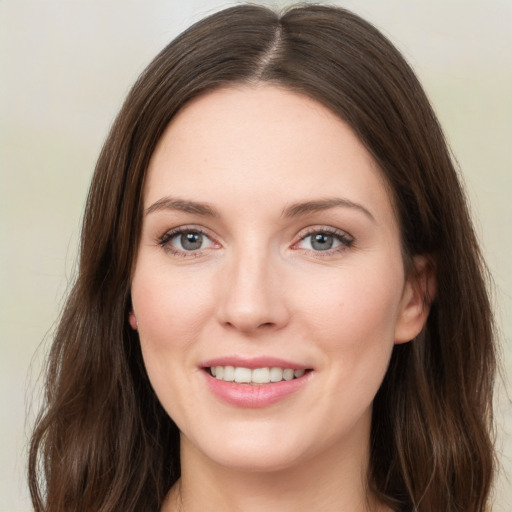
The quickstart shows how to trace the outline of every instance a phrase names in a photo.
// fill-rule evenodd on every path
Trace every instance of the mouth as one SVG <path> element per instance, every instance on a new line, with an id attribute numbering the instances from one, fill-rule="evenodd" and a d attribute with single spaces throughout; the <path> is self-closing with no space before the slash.
<path id="1" fill-rule="evenodd" d="M 314 369 L 298 363 L 278 358 L 265 356 L 248 358 L 238 356 L 218 357 L 202 363 L 201 369 L 206 381 L 206 385 L 216 398 L 227 404 L 240 408 L 263 408 L 284 401 L 289 397 L 296 395 L 301 389 L 309 387 L 307 382 L 311 382 Z"/>
<path id="2" fill-rule="evenodd" d="M 296 380 L 302 377 L 312 369 L 297 369 L 281 367 L 267 367 L 249 368 L 241 366 L 233 366 L 227 365 L 225 366 L 212 366 L 204 368 L 208 374 L 218 380 L 240 384 L 246 384 L 259 386 L 286 381 Z"/>

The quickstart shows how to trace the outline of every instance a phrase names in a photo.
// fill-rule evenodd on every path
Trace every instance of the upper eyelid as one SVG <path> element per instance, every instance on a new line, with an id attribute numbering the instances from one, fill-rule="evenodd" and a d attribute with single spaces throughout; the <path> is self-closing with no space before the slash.
<path id="1" fill-rule="evenodd" d="M 327 233 L 331 234 L 336 235 L 354 240 L 354 237 L 350 233 L 342 229 L 329 226 L 315 225 L 304 228 L 297 233 L 296 237 L 298 241 L 306 237 L 316 233 Z"/>
<path id="2" fill-rule="evenodd" d="M 165 230 L 162 235 L 158 237 L 159 239 L 163 238 L 167 236 L 173 236 L 185 232 L 196 232 L 206 236 L 209 238 L 218 238 L 213 235 L 211 231 L 206 228 L 196 225 L 192 224 L 188 225 L 179 226 Z"/>

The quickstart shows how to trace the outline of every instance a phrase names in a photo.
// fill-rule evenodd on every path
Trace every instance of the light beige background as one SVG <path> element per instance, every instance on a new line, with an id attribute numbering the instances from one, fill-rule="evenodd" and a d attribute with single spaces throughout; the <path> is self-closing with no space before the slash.
<path id="1" fill-rule="evenodd" d="M 28 432 L 41 388 L 37 378 L 64 295 L 72 279 L 81 215 L 88 184 L 100 146 L 128 88 L 152 57 L 175 35 L 205 14 L 234 3 L 212 0 L 154 1 L 38 1 L 0 0 L 0 423 L 0 512 L 29 511 L 30 507 L 24 476 Z M 396 43 L 419 74 L 443 124 L 449 142 L 461 166 L 482 244 L 495 279 L 497 309 L 502 331 L 505 373 L 512 374 L 512 263 L 512 207 L 509 197 L 512 190 L 512 0 L 341 0 L 335 3 L 353 9 L 375 23 Z M 512 475 L 512 407 L 502 392 L 498 401 L 498 426 L 503 466 Z M 495 512 L 512 511 L 512 484 L 502 475 L 497 490 Z"/>

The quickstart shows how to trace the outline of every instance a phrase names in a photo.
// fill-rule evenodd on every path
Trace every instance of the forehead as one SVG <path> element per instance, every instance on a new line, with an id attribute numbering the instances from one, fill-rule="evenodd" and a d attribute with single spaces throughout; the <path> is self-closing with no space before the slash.
<path id="1" fill-rule="evenodd" d="M 155 153 L 162 152 L 167 148 L 173 151 L 180 151 L 179 145 L 194 142 L 205 150 L 212 151 L 211 142 L 238 142 L 240 149 L 247 153 L 252 149 L 255 153 L 265 148 L 282 147 L 284 156 L 285 150 L 296 150 L 287 154 L 307 154 L 315 151 L 316 155 L 328 149 L 331 142 L 339 146 L 346 156 L 354 151 L 359 152 L 366 157 L 367 163 L 377 168 L 373 160 L 348 125 L 329 109 L 306 95 L 291 91 L 282 87 L 266 84 L 252 85 L 240 84 L 208 91 L 187 103 L 173 118 L 156 148 Z"/>
<path id="2" fill-rule="evenodd" d="M 151 158 L 145 189 L 145 206 L 159 199 L 163 194 L 180 195 L 210 202 L 242 202 L 265 205 L 277 196 L 284 202 L 300 201 L 312 196 L 319 198 L 348 194 L 353 201 L 369 203 L 385 210 L 391 209 L 391 202 L 383 176 L 375 161 L 348 125 L 332 112 L 318 102 L 304 95 L 275 86 L 265 85 L 252 86 L 241 85 L 211 91 L 191 101 L 174 117 L 161 138 Z"/>

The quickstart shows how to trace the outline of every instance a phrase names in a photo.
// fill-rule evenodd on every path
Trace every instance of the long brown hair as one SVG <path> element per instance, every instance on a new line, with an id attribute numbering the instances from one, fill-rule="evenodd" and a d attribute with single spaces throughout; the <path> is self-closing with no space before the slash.
<path id="1" fill-rule="evenodd" d="M 126 99 L 101 152 L 89 192 L 82 232 L 78 275 L 63 312 L 48 360 L 45 406 L 37 421 L 30 448 L 29 479 L 33 503 L 36 511 L 124 511 L 159 510 L 167 492 L 180 475 L 178 429 L 159 404 L 146 375 L 136 334 L 129 329 L 130 277 L 139 238 L 144 180 L 150 156 L 169 121 L 185 103 L 203 92 L 232 83 L 273 83 L 316 99 L 349 124 L 378 163 L 394 197 L 401 228 L 405 260 L 416 254 L 428 255 L 435 269 L 437 291 L 424 332 L 412 342 L 395 347 L 386 377 L 374 401 L 369 486 L 379 499 L 397 511 L 454 512 L 481 512 L 487 510 L 494 469 L 494 452 L 492 440 L 492 395 L 495 365 L 492 316 L 486 286 L 485 269 L 468 213 L 465 198 L 438 122 L 414 73 L 391 43 L 371 25 L 344 9 L 311 5 L 292 8 L 279 15 L 261 6 L 236 6 L 215 14 L 192 26 L 164 49 L 141 75 Z"/>

